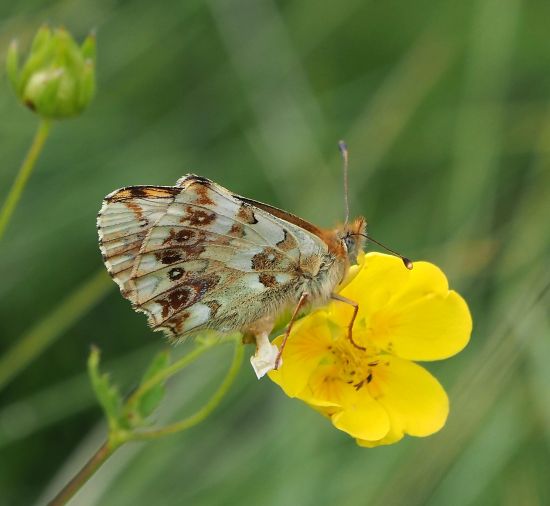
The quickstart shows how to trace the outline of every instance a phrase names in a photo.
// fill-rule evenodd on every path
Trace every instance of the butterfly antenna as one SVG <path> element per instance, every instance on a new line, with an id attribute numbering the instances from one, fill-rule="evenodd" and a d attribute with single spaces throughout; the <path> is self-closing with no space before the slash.
<path id="1" fill-rule="evenodd" d="M 348 166 L 349 158 L 347 144 L 342 140 L 338 141 L 338 145 L 343 161 L 344 185 L 344 192 L 345 214 L 345 225 L 347 226 L 349 219 L 349 210 L 348 171 Z"/>
<path id="2" fill-rule="evenodd" d="M 360 233 L 352 235 L 360 235 L 380 246 L 395 256 L 401 259 L 403 263 L 407 269 L 412 270 L 413 268 L 413 262 L 408 258 L 389 248 L 369 235 Z"/>

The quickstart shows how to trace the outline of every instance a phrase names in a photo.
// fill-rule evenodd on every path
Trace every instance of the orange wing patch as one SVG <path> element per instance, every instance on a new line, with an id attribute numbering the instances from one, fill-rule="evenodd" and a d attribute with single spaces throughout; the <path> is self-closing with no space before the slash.
<path id="1" fill-rule="evenodd" d="M 134 186 L 121 189 L 115 192 L 106 198 L 109 202 L 119 202 L 131 199 L 149 199 L 170 198 L 180 193 L 181 189 L 174 187 L 135 186 Z"/>

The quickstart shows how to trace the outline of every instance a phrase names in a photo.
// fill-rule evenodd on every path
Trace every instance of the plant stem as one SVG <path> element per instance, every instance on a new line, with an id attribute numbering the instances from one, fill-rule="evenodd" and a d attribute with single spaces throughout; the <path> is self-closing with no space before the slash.
<path id="1" fill-rule="evenodd" d="M 236 341 L 232 364 L 220 386 L 207 403 L 194 414 L 180 421 L 158 429 L 131 433 L 130 438 L 134 440 L 152 439 L 183 431 L 190 428 L 206 419 L 219 404 L 233 383 L 241 366 L 244 351 L 244 347 L 240 342 Z"/>
<path id="2" fill-rule="evenodd" d="M 93 475 L 110 456 L 115 452 L 119 445 L 112 445 L 108 442 L 105 442 L 80 470 L 55 497 L 53 500 L 48 503 L 48 506 L 61 506 L 66 504 L 76 493 Z"/>
<path id="3" fill-rule="evenodd" d="M 47 316 L 32 327 L 22 336 L 16 340 L 12 347 L 0 357 L 0 390 L 16 375 L 23 369 L 94 305 L 110 290 L 113 285 L 105 270 L 101 269 L 65 298 L 57 308 L 50 312 Z"/>
<path id="4" fill-rule="evenodd" d="M 196 346 L 196 348 L 189 353 L 185 355 L 171 365 L 160 371 L 137 388 L 127 399 L 126 404 L 130 406 L 142 397 L 147 392 L 157 385 L 183 369 L 198 358 L 209 349 L 220 342 L 211 342 Z"/>
<path id="5" fill-rule="evenodd" d="M 244 351 L 244 347 L 236 336 L 228 336 L 228 338 L 216 341 L 212 340 L 201 345 L 164 370 L 157 374 L 135 391 L 126 403 L 128 404 L 134 401 L 157 384 L 180 371 L 212 347 L 231 341 L 235 342 L 235 347 L 232 364 L 220 386 L 207 403 L 194 414 L 180 421 L 161 428 L 142 432 L 122 431 L 111 432 L 108 439 L 73 478 L 69 482 L 47 506 L 61 506 L 67 503 L 118 448 L 127 442 L 132 441 L 154 439 L 170 434 L 183 431 L 196 425 L 205 419 L 218 405 L 233 383 L 241 366 Z"/>
<path id="6" fill-rule="evenodd" d="M 0 241 L 2 238 L 6 228 L 15 209 L 35 165 L 37 159 L 49 134 L 52 125 L 51 120 L 41 118 L 36 133 L 29 150 L 22 164 L 5 201 L 0 211 Z"/>

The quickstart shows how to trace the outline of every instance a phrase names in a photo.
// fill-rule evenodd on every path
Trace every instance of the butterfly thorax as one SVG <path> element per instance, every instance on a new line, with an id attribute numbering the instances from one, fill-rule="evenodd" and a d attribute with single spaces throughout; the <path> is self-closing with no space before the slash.
<path id="1" fill-rule="evenodd" d="M 301 266 L 303 283 L 299 290 L 305 291 L 310 294 L 310 298 L 313 304 L 320 305 L 329 300 L 336 287 L 343 281 L 346 276 L 350 266 L 356 263 L 358 253 L 362 250 L 365 238 L 360 234 L 365 234 L 366 222 L 363 217 L 358 217 L 352 223 L 329 230 L 322 230 L 320 235 L 328 251 L 323 254 L 315 254 L 301 259 Z"/>
<path id="2" fill-rule="evenodd" d="M 296 285 L 294 299 L 298 300 L 302 293 L 308 293 L 310 302 L 316 305 L 322 305 L 329 299 L 334 289 L 341 281 L 344 278 L 347 271 L 347 264 L 345 256 L 338 249 L 327 253 L 303 258 L 300 267 L 299 281 Z"/>

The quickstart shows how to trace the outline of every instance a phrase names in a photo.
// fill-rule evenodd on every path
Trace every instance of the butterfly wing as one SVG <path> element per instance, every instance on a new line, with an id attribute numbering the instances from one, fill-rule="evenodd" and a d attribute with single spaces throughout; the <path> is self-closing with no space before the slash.
<path id="1" fill-rule="evenodd" d="M 175 187 L 144 186 L 123 188 L 106 197 L 98 217 L 100 246 L 107 269 L 136 310 L 146 313 L 150 324 L 155 330 L 162 329 L 175 338 L 207 328 L 228 331 L 243 328 L 267 314 L 275 314 L 283 307 L 297 300 L 308 259 L 320 259 L 329 249 L 322 237 L 322 232 L 298 218 L 288 215 L 295 223 L 284 219 L 284 212 L 238 196 L 205 178 L 190 175 L 181 179 Z"/>

